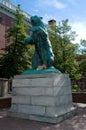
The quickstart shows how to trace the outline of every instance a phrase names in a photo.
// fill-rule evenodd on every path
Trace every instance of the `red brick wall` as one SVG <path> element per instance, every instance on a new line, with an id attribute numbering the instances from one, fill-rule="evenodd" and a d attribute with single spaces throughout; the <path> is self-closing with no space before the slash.
<path id="1" fill-rule="evenodd" d="M 72 93 L 73 102 L 80 103 L 86 103 L 86 92 L 84 93 Z"/>
<path id="2" fill-rule="evenodd" d="M 0 49 L 5 47 L 6 46 L 5 37 L 5 32 L 7 28 L 12 26 L 13 24 L 13 18 L 10 17 L 0 12 L 0 16 L 2 19 L 2 23 L 0 25 Z M 1 49 L 0 52 L 0 54 L 3 54 L 4 53 Z"/>
<path id="3" fill-rule="evenodd" d="M 12 101 L 11 97 L 6 97 L 8 98 L 0 98 L 0 109 L 3 108 L 10 108 L 11 106 L 11 99 Z"/>

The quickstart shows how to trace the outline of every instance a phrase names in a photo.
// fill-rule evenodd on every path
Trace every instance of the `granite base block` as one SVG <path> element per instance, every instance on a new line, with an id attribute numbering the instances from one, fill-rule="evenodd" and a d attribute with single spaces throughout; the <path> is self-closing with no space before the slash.
<path id="1" fill-rule="evenodd" d="M 9 111 L 8 115 L 10 116 L 27 119 L 38 121 L 46 122 L 51 123 L 57 123 L 62 121 L 68 118 L 73 116 L 75 113 L 75 108 L 73 107 L 72 98 L 71 88 L 71 84 L 70 80 L 69 75 L 65 74 L 47 73 L 45 74 L 37 74 L 21 75 L 15 76 L 13 82 L 13 92 L 11 109 Z"/>
<path id="2" fill-rule="evenodd" d="M 59 116 L 53 117 L 48 116 L 50 117 L 47 116 L 43 116 L 39 115 L 41 116 L 37 115 L 34 115 L 22 113 L 10 112 L 8 115 L 11 117 L 15 117 L 23 119 L 27 119 L 37 121 L 49 123 L 53 123 L 53 124 L 62 122 L 63 121 L 69 118 L 72 118 L 76 113 L 76 108 L 73 109 L 73 110 L 69 112 Z"/>

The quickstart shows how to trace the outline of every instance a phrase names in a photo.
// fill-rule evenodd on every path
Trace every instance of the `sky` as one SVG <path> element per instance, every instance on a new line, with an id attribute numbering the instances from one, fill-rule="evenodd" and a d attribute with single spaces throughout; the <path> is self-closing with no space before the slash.
<path id="1" fill-rule="evenodd" d="M 15 5 L 21 4 L 19 5 L 21 5 L 21 9 L 33 16 L 36 15 L 41 16 L 39 17 L 43 17 L 43 21 L 46 23 L 48 23 L 49 20 L 54 19 L 56 20 L 58 26 L 58 22 L 60 22 L 62 20 L 68 19 L 69 20 L 69 24 L 72 28 L 73 32 L 74 30 L 78 36 L 76 38 L 75 42 L 78 43 L 80 42 L 80 39 L 86 39 L 86 0 L 9 0 Z"/>

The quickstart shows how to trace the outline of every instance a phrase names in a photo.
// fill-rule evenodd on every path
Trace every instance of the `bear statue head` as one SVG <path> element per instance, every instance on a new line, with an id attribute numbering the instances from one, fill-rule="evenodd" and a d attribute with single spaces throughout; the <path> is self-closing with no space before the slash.
<path id="1" fill-rule="evenodd" d="M 42 17 L 36 16 L 37 15 L 33 16 L 32 16 L 30 20 L 31 20 L 32 27 L 37 26 L 35 27 L 39 26 L 45 30 L 45 25 L 42 20 Z"/>

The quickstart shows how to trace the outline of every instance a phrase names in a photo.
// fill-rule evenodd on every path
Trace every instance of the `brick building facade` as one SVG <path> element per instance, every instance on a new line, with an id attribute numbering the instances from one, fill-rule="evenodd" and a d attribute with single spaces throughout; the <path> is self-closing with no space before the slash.
<path id="1" fill-rule="evenodd" d="M 5 48 L 6 44 L 7 44 L 5 40 L 5 32 L 7 29 L 7 28 L 12 26 L 13 18 L 10 17 L 5 15 L 6 14 L 4 14 L 0 12 L 0 18 L 2 19 L 2 23 L 0 25 L 0 49 L 3 48 Z M 0 52 L 0 54 L 3 54 L 4 53 L 1 49 Z"/>
<path id="2" fill-rule="evenodd" d="M 14 16 L 14 12 L 15 12 L 17 7 L 11 3 L 10 2 L 9 0 L 0 0 L 0 55 L 4 53 L 5 52 L 1 50 L 3 47 L 4 49 L 7 44 L 5 40 L 5 32 L 7 29 L 8 28 L 12 26 L 13 26 L 13 22 L 15 17 Z M 23 11 L 23 13 L 25 16 L 26 20 L 28 23 L 29 25 L 30 15 L 29 14 Z"/>

